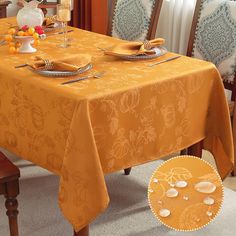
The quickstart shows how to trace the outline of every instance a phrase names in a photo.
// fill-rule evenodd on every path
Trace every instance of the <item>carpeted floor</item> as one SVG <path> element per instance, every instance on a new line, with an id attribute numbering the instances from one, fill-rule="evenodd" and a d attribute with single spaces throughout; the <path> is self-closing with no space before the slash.
<path id="1" fill-rule="evenodd" d="M 199 231 L 187 233 L 173 231 L 160 224 L 154 217 L 149 208 L 146 195 L 148 182 L 152 173 L 160 163 L 160 161 L 156 161 L 148 164 L 133 168 L 130 176 L 124 176 L 122 171 L 107 176 L 106 179 L 111 201 L 108 209 L 102 214 L 92 223 L 90 228 L 91 236 L 169 236 L 173 235 L 202 236 L 208 235 L 221 236 L 232 236 L 231 231 L 236 233 L 236 225 L 234 220 L 230 227 L 222 227 L 223 221 L 228 222 L 236 217 L 236 194 L 230 190 L 226 190 L 225 195 L 225 203 L 233 202 L 230 204 L 225 204 L 219 216 L 215 221 L 205 228 Z M 59 178 L 40 168 L 35 166 L 28 162 L 13 158 L 15 163 L 20 167 L 21 171 L 20 188 L 21 192 L 18 198 L 19 204 L 19 220 L 20 236 L 72 236 L 72 229 L 69 223 L 65 220 L 60 211 L 57 204 L 57 195 Z M 0 236 L 9 236 L 7 217 L 5 215 L 4 198 L 0 195 Z"/>

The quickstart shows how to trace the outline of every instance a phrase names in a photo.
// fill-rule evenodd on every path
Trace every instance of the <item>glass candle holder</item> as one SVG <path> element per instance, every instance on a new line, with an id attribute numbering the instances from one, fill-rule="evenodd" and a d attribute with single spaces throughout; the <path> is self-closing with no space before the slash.
<path id="1" fill-rule="evenodd" d="M 71 14 L 70 5 L 60 4 L 58 4 L 57 7 L 57 20 L 61 22 L 63 31 L 63 43 L 59 46 L 65 48 L 66 48 L 70 46 L 68 43 L 67 28 L 67 21 L 68 23 L 71 19 Z"/>

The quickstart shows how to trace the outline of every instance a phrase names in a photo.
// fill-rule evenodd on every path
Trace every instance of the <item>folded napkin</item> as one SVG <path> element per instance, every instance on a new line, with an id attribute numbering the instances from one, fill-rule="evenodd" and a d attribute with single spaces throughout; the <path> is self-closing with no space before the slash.
<path id="1" fill-rule="evenodd" d="M 70 57 L 57 60 L 51 60 L 43 58 L 38 56 L 34 57 L 34 62 L 27 64 L 29 65 L 33 68 L 37 70 L 42 70 L 61 71 L 69 71 L 71 72 L 76 71 L 85 66 L 91 63 L 91 55 L 81 54 L 79 55 Z"/>
<path id="2" fill-rule="evenodd" d="M 126 41 L 118 44 L 110 48 L 106 51 L 105 52 L 106 55 L 121 56 L 133 56 L 147 54 L 145 55 L 155 54 L 155 51 L 151 49 L 158 47 L 164 44 L 165 42 L 166 41 L 162 38 L 158 38 L 149 41 L 141 42 L 134 42 Z"/>
<path id="3" fill-rule="evenodd" d="M 43 22 L 43 26 L 50 28 L 53 28 L 57 20 L 57 16 L 55 15 L 51 17 L 46 17 Z"/>

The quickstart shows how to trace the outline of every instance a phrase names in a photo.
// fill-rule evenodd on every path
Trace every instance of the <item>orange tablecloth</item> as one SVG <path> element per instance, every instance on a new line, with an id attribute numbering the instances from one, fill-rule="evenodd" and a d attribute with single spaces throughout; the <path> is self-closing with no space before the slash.
<path id="1" fill-rule="evenodd" d="M 15 66 L 26 62 L 33 55 L 9 54 L 7 46 L 0 47 L 0 146 L 7 149 L 24 158 L 57 174 L 61 177 L 59 195 L 59 204 L 65 216 L 78 231 L 107 207 L 109 199 L 103 174 L 112 172 L 160 158 L 175 151 L 183 149 L 205 138 L 205 148 L 209 150 L 214 154 L 220 175 L 224 178 L 232 169 L 233 158 L 232 137 L 228 110 L 221 79 L 214 65 L 210 63 L 185 57 L 150 68 L 150 61 L 129 62 L 120 60 L 104 55 L 97 47 L 105 48 L 118 42 L 120 40 L 80 30 L 76 30 L 69 35 L 73 39 L 71 48 L 63 49 L 57 47 L 59 40 L 62 36 L 53 36 L 42 42 L 35 55 L 62 57 L 74 54 L 87 53 L 93 56 L 94 71 L 107 71 L 101 79 L 92 79 L 64 86 L 57 79 L 42 77 L 33 73 L 26 68 L 14 69 Z M 0 21 L 0 34 L 4 33 L 8 22 L 13 19 L 5 19 Z M 173 55 L 169 53 L 160 59 Z"/>

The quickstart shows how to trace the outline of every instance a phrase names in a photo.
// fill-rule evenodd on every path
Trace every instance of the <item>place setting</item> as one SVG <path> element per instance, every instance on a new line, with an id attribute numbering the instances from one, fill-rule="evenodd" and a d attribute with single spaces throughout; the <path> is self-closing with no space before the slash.
<path id="1" fill-rule="evenodd" d="M 165 42 L 165 39 L 161 38 L 155 38 L 157 39 L 148 40 L 137 42 L 124 41 L 124 40 L 120 43 L 113 46 L 105 49 L 103 48 L 98 48 L 104 52 L 104 55 L 112 56 L 122 60 L 135 61 L 140 61 L 144 60 L 146 61 L 151 60 L 158 59 L 168 53 L 168 50 L 163 46 Z M 148 64 L 148 67 L 152 67 L 156 65 L 157 65 L 177 59 L 181 57 L 180 55 L 176 55 L 169 58 L 164 59 L 160 61 L 155 62 L 151 64 Z"/>
<path id="2" fill-rule="evenodd" d="M 91 56 L 89 55 L 83 54 L 78 55 L 80 56 L 71 56 L 66 58 L 60 59 L 49 59 L 44 57 L 36 56 L 28 63 L 22 64 L 14 67 L 17 69 L 25 67 L 34 73 L 38 74 L 45 77 L 52 77 L 58 79 L 65 79 L 65 77 L 69 77 L 79 75 L 91 70 L 92 69 Z M 99 73 L 92 75 L 88 75 L 78 79 L 73 79 L 69 80 L 61 84 L 65 84 L 75 82 L 89 78 L 94 77 L 99 77 L 100 73 Z"/>
<path id="3" fill-rule="evenodd" d="M 40 40 L 47 40 L 48 37 L 52 37 L 56 35 L 61 35 L 60 42 L 58 42 L 57 47 L 66 49 L 71 46 L 70 41 L 68 37 L 68 33 L 73 32 L 73 28 L 68 30 L 67 22 L 71 21 L 71 9 L 70 5 L 60 4 L 57 5 L 57 14 L 50 17 L 42 17 L 42 15 L 36 8 L 35 10 L 36 5 L 32 3 L 30 6 L 27 2 L 25 7 L 31 9 L 26 12 L 22 7 L 17 16 L 17 27 L 10 27 L 6 36 L 5 39 L 8 43 L 10 53 L 35 53 Z M 41 57 L 40 55 L 34 56 L 31 61 L 15 66 L 16 69 L 25 67 L 34 73 L 46 77 L 52 77 L 58 79 L 65 79 L 65 77 L 73 77 L 62 83 L 63 84 L 69 84 L 91 78 L 99 78 L 103 76 L 104 72 L 99 72 L 76 78 L 72 76 L 80 75 L 92 69 L 91 56 L 84 54 L 73 55 L 62 58 L 51 58 L 50 55 Z M 99 48 L 104 52 L 104 56 L 108 56 L 115 57 L 122 60 L 133 61 L 152 61 L 160 58 L 168 53 L 167 49 L 164 47 L 165 39 L 161 38 L 154 39 L 137 42 L 125 41 L 123 40 L 119 43 L 106 49 Z M 147 66 L 152 66 L 179 58 L 181 56 L 176 56 L 164 60 L 158 61 Z M 32 26 L 29 16 L 35 17 L 33 24 Z"/>
<path id="4" fill-rule="evenodd" d="M 9 49 L 9 53 L 13 54 L 18 53 L 29 54 L 37 52 L 37 47 L 41 40 L 45 40 L 49 37 L 61 35 L 60 41 L 57 45 L 58 48 L 66 48 L 70 46 L 67 34 L 74 31 L 73 29 L 68 30 L 67 24 L 71 19 L 71 9 L 70 5 L 64 4 L 57 4 L 57 14 L 50 17 L 44 17 L 40 9 L 37 8 L 39 2 L 35 1 L 28 2 L 22 1 L 24 7 L 17 13 L 17 25 L 9 24 L 9 28 L 4 36 L 4 40 L 0 41 L 0 45 L 8 45 Z M 24 68 L 24 67 L 36 74 L 46 77 L 51 77 L 62 80 L 69 77 L 73 78 L 62 83 L 63 85 L 91 78 L 99 78 L 104 74 L 100 72 L 80 77 L 76 79 L 72 76 L 81 75 L 92 69 L 91 56 L 86 54 L 63 56 L 58 58 L 54 58 L 49 55 L 40 56 L 41 52 L 39 55 L 34 56 L 26 63 L 15 66 L 15 69 Z"/>
<path id="5" fill-rule="evenodd" d="M 45 17 L 45 18 L 42 25 L 44 32 L 53 32 L 57 30 L 61 30 L 62 28 L 62 26 L 61 21 L 60 23 L 57 19 L 57 15 L 54 15 L 50 17 Z"/>

